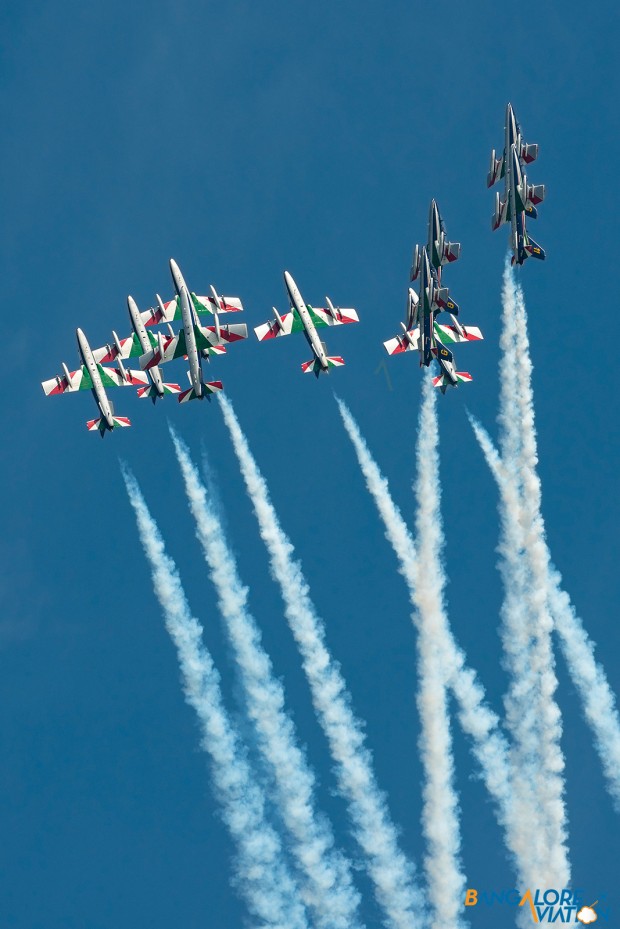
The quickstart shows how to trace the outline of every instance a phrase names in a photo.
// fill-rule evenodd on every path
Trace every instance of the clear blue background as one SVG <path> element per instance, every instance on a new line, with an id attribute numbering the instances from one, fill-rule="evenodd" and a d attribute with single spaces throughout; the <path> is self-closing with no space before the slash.
<path id="1" fill-rule="evenodd" d="M 329 334 L 328 347 L 348 364 L 320 382 L 299 373 L 309 350 L 303 339 L 241 344 L 209 370 L 223 380 L 306 570 L 335 655 L 341 661 L 407 853 L 422 861 L 415 643 L 406 592 L 338 417 L 332 390 L 348 401 L 409 519 L 420 380 L 415 357 L 396 357 L 384 368 L 381 342 L 395 333 L 404 310 L 411 245 L 425 236 L 428 202 L 435 195 L 463 258 L 446 277 L 465 319 L 484 328 L 486 342 L 461 348 L 458 365 L 474 373 L 474 383 L 440 398 L 443 500 L 451 623 L 498 711 L 507 681 L 500 662 L 496 492 L 466 419 L 465 404 L 492 429 L 497 408 L 500 287 L 506 237 L 489 229 L 493 198 L 485 186 L 490 147 L 501 148 L 505 103 L 511 99 L 528 139 L 542 146 L 530 176 L 548 191 L 534 234 L 548 252 L 546 265 L 530 263 L 522 272 L 530 318 L 544 503 L 551 551 L 617 692 L 620 688 L 618 620 L 617 377 L 612 328 L 616 318 L 618 22 L 615 4 L 542 3 L 530 8 L 492 3 L 328 2 L 108 2 L 7 4 L 0 13 L 3 127 L 1 193 L 3 310 L 2 609 L 0 616 L 0 924 L 14 929 L 238 926 L 245 911 L 228 884 L 232 850 L 212 797 L 193 713 L 183 702 L 174 651 L 166 635 L 119 472 L 119 455 L 133 467 L 165 536 L 222 673 L 232 709 L 234 675 L 167 434 L 168 417 L 198 456 L 206 449 L 218 481 L 229 529 L 263 634 L 320 780 L 319 798 L 352 855 L 344 806 L 335 795 L 329 759 L 217 405 L 140 404 L 132 391 L 114 392 L 116 410 L 132 417 L 134 427 L 100 441 L 83 427 L 96 411 L 89 396 L 44 399 L 39 382 L 76 360 L 74 329 L 80 324 L 94 346 L 128 332 L 127 292 L 142 306 L 171 291 L 167 259 L 175 256 L 192 288 L 241 295 L 252 327 L 285 306 L 281 270 L 290 269 L 307 300 L 358 307 L 362 324 Z M 618 910 L 619 831 L 579 701 L 559 657 L 574 884 Z M 499 830 L 461 732 L 455 727 L 457 777 L 462 806 L 463 859 L 469 886 L 491 890 L 514 886 Z M 481 908 L 468 912 L 473 926 L 495 927 L 511 915 Z M 366 925 L 379 926 L 379 916 L 361 874 Z M 183 365 L 165 371 L 183 381 Z"/>

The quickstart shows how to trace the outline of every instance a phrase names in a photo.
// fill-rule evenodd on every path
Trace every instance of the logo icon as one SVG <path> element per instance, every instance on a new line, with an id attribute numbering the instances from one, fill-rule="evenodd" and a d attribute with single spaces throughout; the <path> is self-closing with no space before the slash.
<path id="1" fill-rule="evenodd" d="M 598 919 L 598 915 L 593 908 L 598 904 L 598 900 L 589 906 L 582 907 L 576 915 L 577 920 L 586 925 L 593 923 Z"/>

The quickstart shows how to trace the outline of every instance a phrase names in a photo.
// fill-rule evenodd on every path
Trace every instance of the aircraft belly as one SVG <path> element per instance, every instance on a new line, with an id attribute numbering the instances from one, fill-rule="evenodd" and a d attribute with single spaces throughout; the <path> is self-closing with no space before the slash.
<path id="1" fill-rule="evenodd" d="M 87 368 L 92 380 L 92 392 L 101 413 L 110 428 L 113 426 L 112 413 L 107 395 L 102 383 L 99 371 L 89 346 L 87 351 L 85 346 L 80 345 L 80 352 L 84 364 Z"/>
<path id="2" fill-rule="evenodd" d="M 192 310 L 187 290 L 182 288 L 180 298 L 183 322 L 186 344 L 186 351 L 189 364 L 190 380 L 197 396 L 202 396 L 202 371 L 199 356 L 197 349 L 194 330 L 194 322 Z"/>
<path id="3" fill-rule="evenodd" d="M 304 331 L 311 348 L 317 358 L 323 367 L 327 368 L 327 362 L 325 353 L 313 322 L 305 306 L 306 305 L 296 307 L 304 326 Z"/>

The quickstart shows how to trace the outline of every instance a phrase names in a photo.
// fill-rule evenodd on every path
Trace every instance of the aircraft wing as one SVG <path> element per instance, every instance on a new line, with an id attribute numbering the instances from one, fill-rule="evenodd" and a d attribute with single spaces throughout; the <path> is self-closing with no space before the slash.
<path id="1" fill-rule="evenodd" d="M 247 338 L 247 324 L 232 324 L 219 326 L 219 340 L 216 326 L 204 327 L 194 326 L 194 332 L 196 344 L 198 351 L 206 350 L 211 354 L 226 354 L 226 345 L 221 343 L 230 343 Z M 142 369 L 147 370 L 156 365 L 162 364 L 187 355 L 187 346 L 184 328 L 175 336 L 161 336 L 161 342 L 156 338 L 151 352 L 142 355 L 139 362 Z"/>
<path id="2" fill-rule="evenodd" d="M 93 350 L 93 356 L 96 362 L 101 363 L 106 363 L 113 362 L 119 355 L 122 360 L 132 357 L 137 357 L 143 354 L 143 350 L 139 340 L 136 334 L 132 334 L 126 338 L 119 340 L 120 353 L 117 346 L 114 342 L 110 343 L 105 346 Z M 153 348 L 157 343 L 157 336 L 148 331 L 147 336 Z"/>
<path id="3" fill-rule="evenodd" d="M 359 318 L 355 309 L 349 308 L 334 308 L 334 314 L 331 309 L 308 306 L 307 308 L 316 327 L 331 326 L 359 322 Z"/>
<path id="4" fill-rule="evenodd" d="M 69 373 L 69 379 L 63 374 L 42 382 L 42 387 L 46 396 L 82 390 L 92 389 L 92 380 L 86 366 L 82 366 L 77 370 Z"/>
<path id="5" fill-rule="evenodd" d="M 140 370 L 135 370 L 125 369 L 126 379 L 120 369 L 114 368 L 108 368 L 101 365 L 98 365 L 103 387 L 105 388 L 109 387 L 136 386 L 149 384 L 149 379 L 147 374 Z"/>
<path id="6" fill-rule="evenodd" d="M 91 390 L 93 386 L 91 375 L 85 365 L 73 372 L 69 372 L 69 380 L 64 373 L 41 383 L 46 396 L 68 392 L 73 392 L 81 390 Z M 143 371 L 126 370 L 127 380 L 118 368 L 107 368 L 98 363 L 99 372 L 103 387 L 127 386 L 149 384 L 149 378 Z"/>
<path id="7" fill-rule="evenodd" d="M 304 330 L 304 326 L 299 314 L 295 309 L 288 313 L 278 317 L 253 329 L 259 341 L 280 337 Z M 333 314 L 331 309 L 313 307 L 308 304 L 307 309 L 316 328 L 359 322 L 357 311 L 353 309 L 334 309 Z"/>
<path id="8" fill-rule="evenodd" d="M 182 328 L 176 336 L 164 336 L 162 333 L 160 340 L 157 340 L 155 345 L 151 351 L 142 355 L 139 360 L 140 367 L 145 370 L 160 364 L 168 362 L 180 357 L 185 357 L 187 354 L 185 332 Z"/>
<path id="9" fill-rule="evenodd" d="M 253 329 L 259 341 L 287 335 L 305 330 L 299 314 L 295 311 L 291 312 L 278 317 Z"/>
<path id="10" fill-rule="evenodd" d="M 479 327 L 469 326 L 461 326 L 462 333 L 454 326 L 440 324 L 435 322 L 435 333 L 437 338 L 442 344 L 446 345 L 471 341 L 483 340 L 483 336 Z"/>
<path id="11" fill-rule="evenodd" d="M 214 326 L 196 327 L 196 333 L 198 348 L 219 349 L 226 349 L 220 342 L 231 343 L 241 340 L 247 339 L 248 335 L 247 324 L 228 324 L 219 326 L 219 340 L 218 337 L 218 327 Z M 208 344 L 198 344 L 200 340 L 200 336 L 208 342 Z"/>
<path id="12" fill-rule="evenodd" d="M 213 315 L 217 310 L 218 314 L 243 311 L 242 301 L 237 297 L 222 296 L 217 304 L 213 296 L 199 296 L 192 292 L 190 296 L 195 312 L 199 315 Z M 145 326 L 149 326 L 180 321 L 182 317 L 180 298 L 177 296 L 170 301 L 163 303 L 163 310 L 159 306 L 151 308 L 141 313 L 141 318 Z"/>
<path id="13" fill-rule="evenodd" d="M 389 355 L 397 354 L 402 352 L 418 350 L 419 346 L 419 341 L 420 329 L 418 327 L 383 343 L 386 350 Z"/>

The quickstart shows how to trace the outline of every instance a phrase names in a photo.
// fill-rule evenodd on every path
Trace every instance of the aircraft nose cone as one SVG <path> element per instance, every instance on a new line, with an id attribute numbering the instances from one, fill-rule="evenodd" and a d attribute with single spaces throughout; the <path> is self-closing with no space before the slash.
<path id="1" fill-rule="evenodd" d="M 175 260 L 171 258 L 169 264 L 171 273 L 175 287 L 179 294 L 185 283 L 182 275 L 178 265 Z"/>

